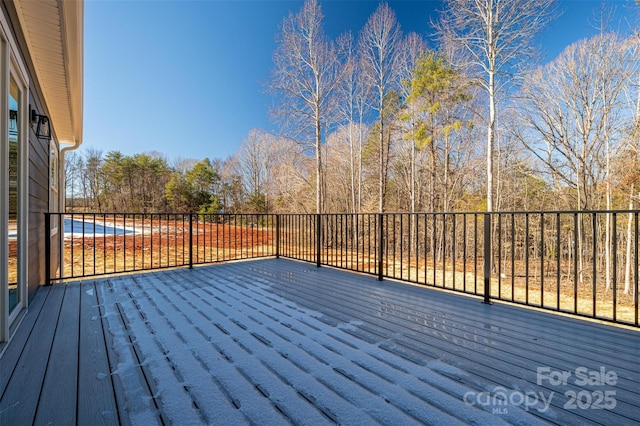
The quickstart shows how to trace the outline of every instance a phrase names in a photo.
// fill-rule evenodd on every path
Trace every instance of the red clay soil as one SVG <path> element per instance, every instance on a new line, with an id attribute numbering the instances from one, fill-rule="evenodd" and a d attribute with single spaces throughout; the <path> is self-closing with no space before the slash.
<path id="1" fill-rule="evenodd" d="M 153 232 L 151 232 L 151 223 L 147 220 L 144 224 L 144 233 L 142 233 L 143 226 L 140 221 L 136 221 L 135 227 L 136 233 L 125 235 L 108 235 L 103 238 L 100 234 L 95 236 L 91 235 L 77 236 L 65 239 L 65 246 L 69 246 L 91 248 L 114 250 L 150 248 L 153 244 L 154 249 L 163 247 L 180 248 L 189 244 L 189 230 L 188 223 L 183 224 L 179 222 L 154 220 L 153 227 Z M 236 226 L 229 224 L 198 223 L 193 225 L 193 245 L 200 247 L 216 247 L 220 249 L 234 249 L 249 248 L 253 246 L 263 246 L 271 243 L 276 235 L 272 229 L 258 229 L 245 226 Z M 129 229 L 134 229 L 134 224 L 128 222 L 125 226 Z"/>

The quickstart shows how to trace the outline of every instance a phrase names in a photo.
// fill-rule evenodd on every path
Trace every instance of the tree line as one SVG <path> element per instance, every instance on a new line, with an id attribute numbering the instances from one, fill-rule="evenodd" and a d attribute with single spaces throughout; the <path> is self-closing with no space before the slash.
<path id="1" fill-rule="evenodd" d="M 423 36 L 415 33 L 403 34 L 392 7 L 382 2 L 356 36 L 346 33 L 332 40 L 324 33 L 322 8 L 316 0 L 307 0 L 298 11 L 285 17 L 279 30 L 268 89 L 274 100 L 273 116 L 280 130 L 275 134 L 259 129 L 251 130 L 236 153 L 227 159 L 170 161 L 157 152 L 124 157 L 121 153 L 90 150 L 65 154 L 67 207 L 106 211 L 309 212 L 571 210 L 634 208 L 639 197 L 640 89 L 640 33 L 634 29 L 639 7 L 629 4 L 629 31 L 611 31 L 604 11 L 598 19 L 599 31 L 593 37 L 574 42 L 549 63 L 538 65 L 533 41 L 538 32 L 559 14 L 553 0 L 525 0 L 473 2 L 446 0 L 434 26 L 438 45 L 432 49 Z"/>
<path id="2" fill-rule="evenodd" d="M 70 152 L 65 154 L 65 191 L 67 195 L 67 209 L 73 211 L 124 212 L 182 212 L 217 213 L 222 209 L 223 183 L 219 177 L 218 162 L 207 159 L 201 160 L 181 160 L 170 166 L 166 158 L 157 152 L 127 156 L 117 151 L 111 151 L 105 154 L 100 150 L 90 149 L 82 154 L 78 152 Z"/>

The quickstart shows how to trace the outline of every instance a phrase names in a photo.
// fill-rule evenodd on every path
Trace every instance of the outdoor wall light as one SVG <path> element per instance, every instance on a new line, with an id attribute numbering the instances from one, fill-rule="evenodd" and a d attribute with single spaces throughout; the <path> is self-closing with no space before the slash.
<path id="1" fill-rule="evenodd" d="M 9 131 L 12 133 L 16 133 L 18 128 L 17 121 L 17 111 L 15 110 L 10 110 L 9 113 Z"/>
<path id="2" fill-rule="evenodd" d="M 37 123 L 36 128 L 36 134 L 37 138 L 42 139 L 51 140 L 51 130 L 49 117 L 42 115 L 37 114 L 33 108 L 31 111 L 31 123 L 33 124 Z"/>

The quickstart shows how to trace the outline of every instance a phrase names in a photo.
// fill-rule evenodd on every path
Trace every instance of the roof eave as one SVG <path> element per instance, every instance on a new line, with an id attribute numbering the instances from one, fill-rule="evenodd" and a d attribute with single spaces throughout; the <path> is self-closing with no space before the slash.
<path id="1" fill-rule="evenodd" d="M 14 2 L 30 55 L 56 138 L 60 144 L 72 148 L 77 148 L 82 142 L 83 129 L 84 15 L 84 2 L 75 0 L 43 0 L 35 1 Z M 52 25 L 42 25 L 43 21 Z"/>

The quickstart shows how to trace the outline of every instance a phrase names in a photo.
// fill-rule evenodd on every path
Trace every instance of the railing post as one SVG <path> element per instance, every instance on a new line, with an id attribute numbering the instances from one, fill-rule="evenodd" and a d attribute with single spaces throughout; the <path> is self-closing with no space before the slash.
<path id="1" fill-rule="evenodd" d="M 317 267 L 321 267 L 321 243 L 322 235 L 321 218 L 321 214 L 316 214 L 316 265 Z"/>
<path id="2" fill-rule="evenodd" d="M 64 237 L 64 214 L 61 213 L 56 215 L 58 223 L 57 224 L 59 234 L 57 251 L 58 255 L 58 259 L 57 266 L 55 273 L 56 277 L 61 279 L 65 277 L 64 269 L 65 265 L 65 260 Z"/>
<path id="3" fill-rule="evenodd" d="M 280 215 L 276 213 L 275 217 L 276 221 L 276 243 L 275 241 L 276 247 L 276 252 L 275 254 L 276 258 L 280 258 Z"/>
<path id="4" fill-rule="evenodd" d="M 188 241 L 189 247 L 188 251 L 189 259 L 189 269 L 193 269 L 193 212 L 190 212 L 189 215 L 189 243 Z"/>
<path id="5" fill-rule="evenodd" d="M 45 285 L 51 285 L 51 223 L 51 218 L 49 212 L 45 212 Z M 64 230 L 58 231 L 64 233 Z"/>
<path id="6" fill-rule="evenodd" d="M 491 260 L 492 256 L 491 249 L 491 213 L 484 213 L 484 253 L 483 257 L 484 275 L 484 296 L 483 303 L 487 304 L 491 304 L 490 296 L 491 280 Z"/>
<path id="7" fill-rule="evenodd" d="M 378 272 L 378 280 L 383 282 L 383 261 L 384 249 L 383 245 L 384 241 L 383 213 L 377 213 L 378 223 L 378 268 L 377 266 Z"/>

